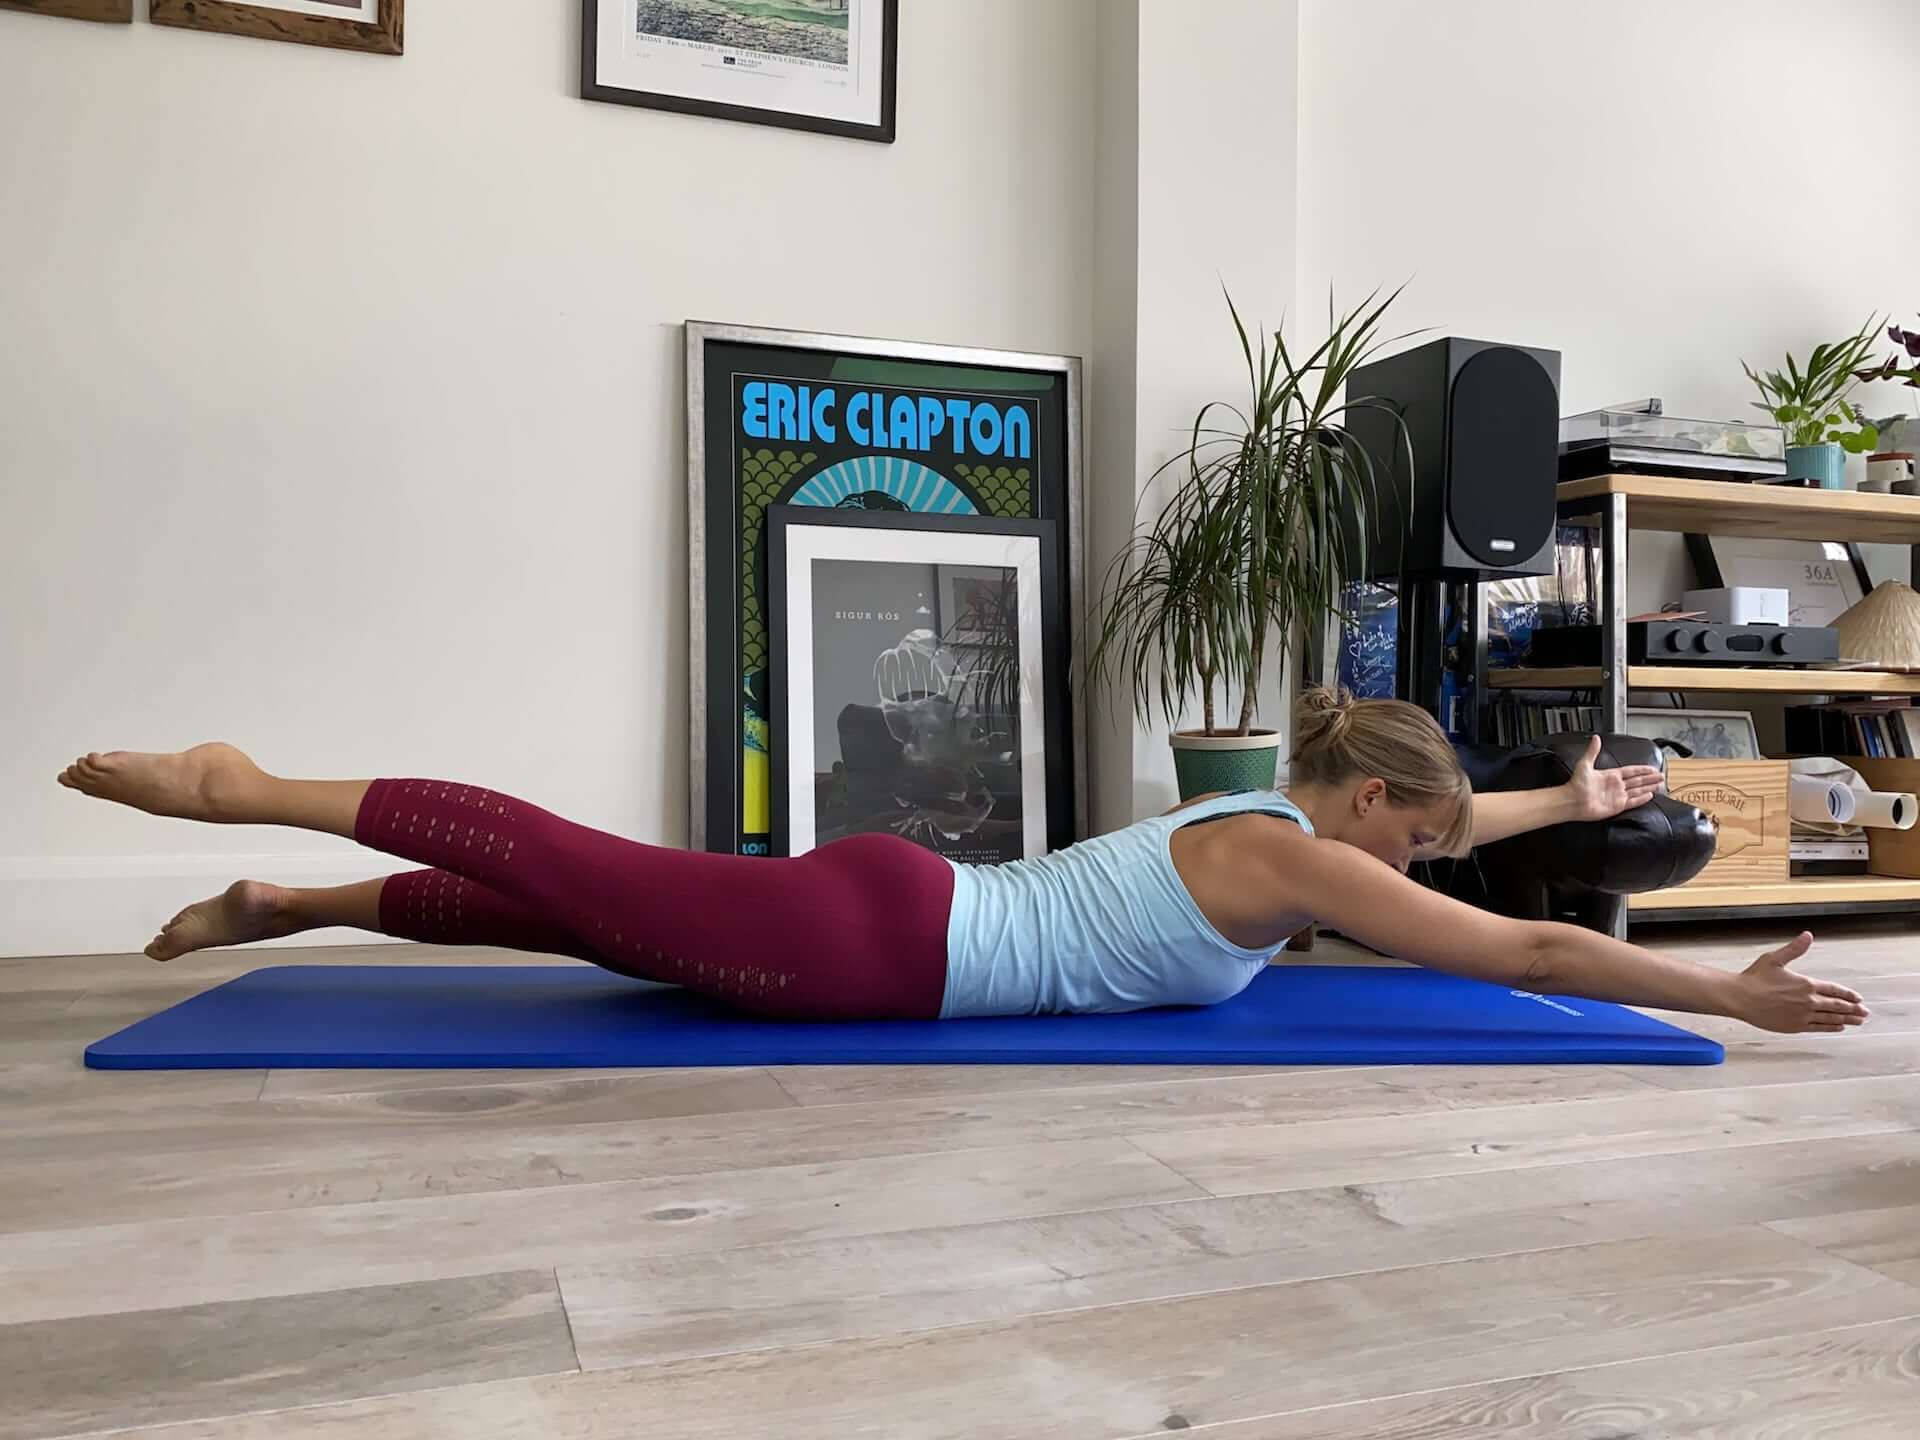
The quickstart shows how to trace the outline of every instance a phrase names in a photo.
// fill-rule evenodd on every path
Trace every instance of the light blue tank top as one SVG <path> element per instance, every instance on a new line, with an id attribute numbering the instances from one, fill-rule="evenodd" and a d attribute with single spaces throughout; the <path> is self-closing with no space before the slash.
<path id="1" fill-rule="evenodd" d="M 1127 1011 L 1159 1006 L 1216 1004 L 1237 994 L 1253 981 L 1276 951 L 1233 945 L 1208 921 L 1175 870 L 1169 846 L 1173 832 L 1187 824 L 1250 811 L 1281 816 L 1313 833 L 1305 814 L 1277 790 L 1226 794 L 1036 858 L 995 866 L 955 865 L 955 886 L 948 926 L 948 968 L 941 1017 Z"/>

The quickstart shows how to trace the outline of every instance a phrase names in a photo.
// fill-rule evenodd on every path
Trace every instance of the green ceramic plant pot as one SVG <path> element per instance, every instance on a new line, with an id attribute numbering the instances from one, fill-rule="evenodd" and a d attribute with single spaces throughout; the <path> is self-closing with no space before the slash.
<path id="1" fill-rule="evenodd" d="M 1788 446 L 1785 452 L 1788 480 L 1805 480 L 1821 489 L 1836 490 L 1843 488 L 1845 453 L 1838 443 L 1827 442 L 1808 446 Z"/>
<path id="2" fill-rule="evenodd" d="M 1270 790 L 1275 786 L 1281 737 L 1277 731 L 1256 729 L 1246 736 L 1233 735 L 1215 736 L 1193 733 L 1175 733 L 1171 738 L 1179 793 L 1182 801 L 1217 791 Z"/>

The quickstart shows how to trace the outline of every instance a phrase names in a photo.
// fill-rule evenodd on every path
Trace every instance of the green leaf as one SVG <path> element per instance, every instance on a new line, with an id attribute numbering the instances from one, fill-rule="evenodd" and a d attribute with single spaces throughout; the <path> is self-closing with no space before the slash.
<path id="1" fill-rule="evenodd" d="M 1366 526 L 1384 485 L 1401 486 L 1411 471 L 1411 450 L 1401 418 L 1364 396 L 1340 396 L 1355 369 L 1384 344 L 1380 324 L 1398 292 L 1376 293 L 1343 314 L 1331 301 L 1328 335 L 1304 357 L 1287 344 L 1283 327 L 1255 342 L 1226 296 L 1246 365 L 1248 392 L 1244 409 L 1216 400 L 1196 413 L 1186 447 L 1152 477 L 1180 480 L 1156 518 L 1141 522 L 1104 574 L 1089 670 L 1095 676 L 1125 670 L 1136 713 L 1172 719 L 1195 697 L 1208 706 L 1217 683 L 1240 693 L 1239 727 L 1249 724 L 1271 633 L 1283 658 L 1298 627 L 1340 613 L 1345 575 L 1365 572 Z M 1341 425 L 1347 411 L 1370 408 L 1391 416 L 1394 455 L 1369 455 Z M 1346 532 L 1343 515 L 1361 516 L 1357 535 Z"/>

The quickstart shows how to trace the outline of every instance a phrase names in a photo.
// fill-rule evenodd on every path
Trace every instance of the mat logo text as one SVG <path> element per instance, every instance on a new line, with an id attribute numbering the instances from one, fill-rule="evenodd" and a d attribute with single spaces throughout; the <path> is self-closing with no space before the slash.
<path id="1" fill-rule="evenodd" d="M 1514 989 L 1509 992 L 1512 997 L 1530 999 L 1554 1009 L 1573 1016 L 1580 1016 L 1583 1012 L 1563 1003 L 1540 994 L 1522 989 Z"/>

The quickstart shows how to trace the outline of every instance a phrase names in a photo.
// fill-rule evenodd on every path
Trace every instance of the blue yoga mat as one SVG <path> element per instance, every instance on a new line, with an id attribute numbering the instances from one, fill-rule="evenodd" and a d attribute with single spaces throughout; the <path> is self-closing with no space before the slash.
<path id="1" fill-rule="evenodd" d="M 651 1067 L 887 1063 L 1078 1064 L 1719 1063 L 1721 1045 L 1613 1004 L 1553 998 L 1418 969 L 1290 966 L 1268 968 L 1243 994 L 1221 1005 L 1105 1015 L 844 1023 L 776 1022 L 747 1018 L 685 991 L 625 979 L 584 964 L 577 967 L 279 966 L 253 971 L 107 1037 L 86 1049 L 86 1065 L 102 1069 L 545 1067 Z"/>

